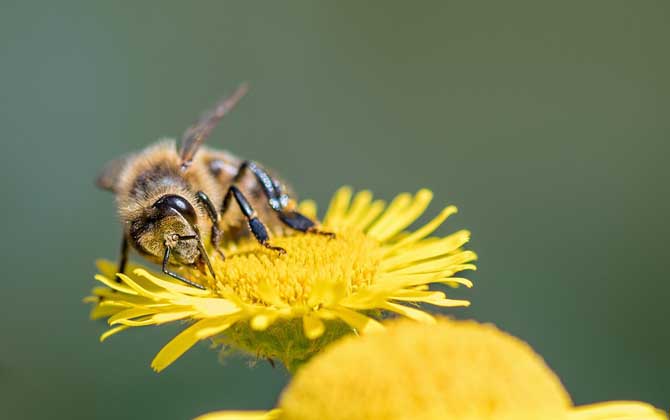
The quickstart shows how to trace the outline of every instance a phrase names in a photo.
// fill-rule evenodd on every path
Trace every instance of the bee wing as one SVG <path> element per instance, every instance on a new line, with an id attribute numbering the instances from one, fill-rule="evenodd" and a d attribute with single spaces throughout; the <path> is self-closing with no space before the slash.
<path id="1" fill-rule="evenodd" d="M 127 155 L 108 162 L 100 172 L 96 180 L 96 184 L 99 188 L 115 192 L 119 177 L 131 155 Z"/>
<path id="2" fill-rule="evenodd" d="M 218 123 L 237 103 L 246 93 L 248 89 L 248 85 L 243 82 L 232 95 L 223 99 L 210 111 L 205 114 L 197 123 L 186 130 L 180 142 L 179 151 L 180 158 L 182 162 L 181 166 L 183 170 L 189 167 L 196 152 Z"/>

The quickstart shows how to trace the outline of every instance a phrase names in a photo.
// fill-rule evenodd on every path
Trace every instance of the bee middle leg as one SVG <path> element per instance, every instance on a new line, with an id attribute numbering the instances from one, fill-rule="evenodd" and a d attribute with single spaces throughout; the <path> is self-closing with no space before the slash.
<path id="1" fill-rule="evenodd" d="M 282 254 L 287 253 L 283 248 L 272 246 L 269 242 L 269 236 L 266 227 L 258 217 L 254 209 L 244 195 L 237 186 L 233 185 L 229 187 L 229 188 L 224 198 L 221 210 L 221 214 L 225 214 L 226 210 L 229 208 L 230 200 L 234 197 L 238 205 L 246 219 L 250 229 L 257 241 L 266 248 L 274 250 Z"/>
<path id="2" fill-rule="evenodd" d="M 244 161 L 240 166 L 233 182 L 239 182 L 244 175 L 246 170 L 251 171 L 256 178 L 262 188 L 270 206 L 277 214 L 282 223 L 294 230 L 306 233 L 312 233 L 335 237 L 334 233 L 319 230 L 315 222 L 306 216 L 297 211 L 286 209 L 290 198 L 283 192 L 279 183 L 269 175 L 265 169 L 254 161 Z"/>

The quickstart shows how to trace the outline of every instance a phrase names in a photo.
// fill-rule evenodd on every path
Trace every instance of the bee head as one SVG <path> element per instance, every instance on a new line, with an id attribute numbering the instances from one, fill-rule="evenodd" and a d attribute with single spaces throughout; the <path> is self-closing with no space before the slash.
<path id="1" fill-rule="evenodd" d="M 162 258 L 168 246 L 171 250 L 172 259 L 176 262 L 188 265 L 195 263 L 199 259 L 201 249 L 199 233 L 197 229 L 197 212 L 191 203 L 185 198 L 179 195 L 169 194 L 161 197 L 138 218 L 130 222 L 129 235 L 136 248 L 142 252 Z"/>

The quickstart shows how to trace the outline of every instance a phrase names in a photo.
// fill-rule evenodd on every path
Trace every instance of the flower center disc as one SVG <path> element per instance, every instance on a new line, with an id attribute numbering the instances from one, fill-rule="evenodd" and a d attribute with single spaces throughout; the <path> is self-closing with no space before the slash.
<path id="1" fill-rule="evenodd" d="M 277 299 L 286 304 L 306 303 L 315 285 L 322 282 L 342 288 L 349 294 L 361 286 L 367 286 L 373 281 L 381 259 L 379 244 L 358 231 L 338 232 L 335 238 L 317 234 L 298 234 L 272 238 L 272 245 L 286 250 L 286 254 L 281 255 L 276 251 L 263 248 L 252 239 L 245 240 L 234 249 L 226 250 L 226 260 L 214 259 L 213 264 L 217 277 L 216 285 L 218 292 L 223 295 L 231 291 L 247 302 L 270 304 Z"/>

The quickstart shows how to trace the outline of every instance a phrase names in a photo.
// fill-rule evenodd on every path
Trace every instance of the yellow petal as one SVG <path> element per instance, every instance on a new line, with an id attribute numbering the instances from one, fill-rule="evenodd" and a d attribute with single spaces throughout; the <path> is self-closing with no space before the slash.
<path id="1" fill-rule="evenodd" d="M 198 313 L 195 311 L 184 311 L 180 312 L 176 312 L 160 313 L 156 314 L 151 317 L 155 325 L 159 325 L 164 323 L 171 322 L 190 317 Z"/>
<path id="2" fill-rule="evenodd" d="M 432 233 L 451 215 L 455 214 L 458 209 L 454 206 L 449 206 L 442 210 L 439 215 L 425 225 L 410 234 L 390 247 L 384 253 L 388 255 L 401 248 L 412 244 Z"/>
<path id="3" fill-rule="evenodd" d="M 369 210 L 373 195 L 370 191 L 364 190 L 366 191 L 361 191 L 356 194 L 348 211 L 344 217 L 341 222 L 343 226 L 350 226 L 358 222 L 365 214 L 367 210 Z"/>
<path id="4" fill-rule="evenodd" d="M 318 218 L 317 215 L 317 206 L 315 200 L 305 200 L 300 203 L 298 207 L 298 211 L 307 217 L 314 220 Z"/>
<path id="5" fill-rule="evenodd" d="M 646 403 L 634 401 L 611 401 L 577 407 L 573 409 L 569 415 L 569 420 L 664 420 L 668 419 L 665 413 Z"/>
<path id="6" fill-rule="evenodd" d="M 155 303 L 154 300 L 135 294 L 119 293 L 118 291 L 105 286 L 103 286 L 94 288 L 93 292 L 99 299 L 98 306 L 104 306 L 109 304 L 122 305 L 129 307 L 135 305 L 151 304 Z"/>
<path id="7" fill-rule="evenodd" d="M 389 298 L 396 300 L 412 302 L 417 302 L 424 301 L 427 299 L 445 299 L 447 295 L 440 291 L 421 290 L 409 289 L 402 289 L 397 291 L 394 295 Z"/>
<path id="8" fill-rule="evenodd" d="M 258 331 L 263 331 L 267 329 L 277 319 L 279 314 L 275 311 L 265 311 L 255 316 L 251 319 L 250 324 L 251 328 Z"/>
<path id="9" fill-rule="evenodd" d="M 157 293 L 146 288 L 139 284 L 141 277 L 137 277 L 134 279 L 126 275 L 122 274 L 117 274 L 123 281 L 125 285 L 129 286 L 132 290 L 130 294 L 139 295 L 148 299 L 153 300 L 163 298 L 167 299 L 173 295 L 165 292 L 159 292 Z"/>
<path id="10" fill-rule="evenodd" d="M 217 325 L 210 326 L 203 328 L 196 333 L 197 338 L 202 340 L 223 332 L 234 324 L 239 320 L 239 316 L 231 316 L 227 317 L 222 317 Z"/>
<path id="11" fill-rule="evenodd" d="M 410 264 L 414 267 L 414 263 L 447 255 L 452 252 L 455 251 L 469 240 L 470 231 L 462 230 L 437 241 L 421 246 L 415 246 L 411 250 L 398 255 L 386 258 L 380 266 L 386 271 L 396 270 Z M 475 260 L 477 255 L 470 251 L 465 251 L 468 258 L 462 261 L 455 259 L 449 263 L 454 264 Z"/>
<path id="12" fill-rule="evenodd" d="M 312 340 L 318 338 L 324 333 L 325 329 L 325 325 L 321 319 L 315 314 L 310 312 L 302 317 L 303 325 L 304 332 L 306 337 Z"/>
<path id="13" fill-rule="evenodd" d="M 383 230 L 384 231 L 377 236 L 378 241 L 385 241 L 391 238 L 414 222 L 425 211 L 432 199 L 433 194 L 430 190 L 422 189 L 416 193 L 411 203 L 403 212 L 402 216 L 399 215 L 392 219 L 384 225 Z"/>
<path id="14" fill-rule="evenodd" d="M 329 310 L 353 328 L 359 333 L 364 334 L 379 331 L 383 331 L 384 328 L 382 324 L 375 320 L 360 313 L 341 306 L 333 308 L 329 308 Z"/>
<path id="15" fill-rule="evenodd" d="M 452 299 L 448 299 L 429 299 L 422 301 L 425 303 L 436 306 L 445 307 L 469 307 L 471 304 L 471 302 L 467 300 Z"/>
<path id="16" fill-rule="evenodd" d="M 227 323 L 228 318 L 212 318 L 199 321 L 187 328 L 180 333 L 164 346 L 154 358 L 151 365 L 156 372 L 160 372 L 168 366 L 199 341 L 204 338 L 200 333 L 203 331 L 210 333 L 217 330 L 222 327 L 228 328 L 231 325 Z M 217 333 L 213 332 L 210 336 Z"/>
<path id="17" fill-rule="evenodd" d="M 122 326 L 117 326 L 106 331 L 99 337 L 101 343 L 111 336 L 126 329 L 130 328 L 129 326 L 121 325 Z"/>
<path id="18" fill-rule="evenodd" d="M 110 321 L 110 325 L 119 324 L 127 326 L 136 327 L 151 325 L 160 325 L 169 322 L 171 322 L 190 317 L 198 313 L 194 311 L 183 311 L 179 312 L 173 312 L 157 313 L 147 317 L 143 317 L 139 319 L 118 319 L 113 322 Z"/>
<path id="19" fill-rule="evenodd" d="M 476 260 L 478 255 L 471 251 L 464 251 L 453 254 L 449 254 L 440 256 L 424 261 L 410 261 L 400 262 L 392 267 L 385 267 L 384 270 L 397 275 L 402 274 L 408 275 L 413 274 L 440 273 L 444 276 L 451 276 L 454 270 L 454 266 L 458 266 L 464 263 Z"/>
<path id="20" fill-rule="evenodd" d="M 278 419 L 281 413 L 280 408 L 268 411 L 219 411 L 205 414 L 194 419 L 195 420 L 273 420 Z"/>
<path id="21" fill-rule="evenodd" d="M 422 311 L 418 309 L 398 304 L 388 302 L 381 306 L 390 311 L 395 312 L 411 319 L 422 322 L 427 323 L 435 323 L 436 321 L 434 317 L 426 312 Z"/>
<path id="22" fill-rule="evenodd" d="M 226 299 L 220 298 L 194 298 L 192 299 L 187 299 L 183 301 L 175 300 L 175 303 L 182 303 L 191 306 L 205 317 L 211 317 L 228 315 L 239 312 L 240 308 L 234 303 Z"/>
<path id="23" fill-rule="evenodd" d="M 138 295 L 133 289 L 126 286 L 125 285 L 114 280 L 111 280 L 107 277 L 99 274 L 94 276 L 95 279 L 101 282 L 111 288 L 117 291 L 128 294 L 133 295 Z M 119 275 L 122 276 L 124 275 Z"/>
<path id="24" fill-rule="evenodd" d="M 412 196 L 408 193 L 403 193 L 396 196 L 389 205 L 385 212 L 383 214 L 366 232 L 368 236 L 377 239 L 383 234 L 386 226 L 394 221 L 398 217 L 402 217 L 404 210 L 412 203 Z"/>
<path id="25" fill-rule="evenodd" d="M 130 321 L 136 318 L 144 317 L 145 316 L 155 314 L 157 310 L 150 308 L 141 307 L 139 308 L 132 308 L 121 311 L 116 314 L 108 319 L 108 323 L 111 325 L 120 324 L 131 325 L 133 324 L 125 324 L 126 321 Z"/>
<path id="26" fill-rule="evenodd" d="M 101 274 L 105 277 L 110 278 L 114 278 L 115 275 L 118 269 L 118 265 L 108 260 L 102 259 L 98 259 L 100 260 L 96 260 L 96 266 Z"/>
<path id="27" fill-rule="evenodd" d="M 394 272 L 384 274 L 380 276 L 379 284 L 397 288 L 414 287 L 414 288 L 433 283 L 440 283 L 455 288 L 461 285 L 470 288 L 474 287 L 472 281 L 464 278 L 455 277 L 451 277 L 454 271 L 450 269 L 444 272 L 439 273 L 431 272 L 423 273 L 405 274 Z"/>
<path id="28" fill-rule="evenodd" d="M 381 292 L 395 294 L 397 290 L 408 288 L 415 288 L 425 286 L 434 283 L 442 283 L 450 285 L 457 284 L 462 284 L 470 287 L 472 283 L 468 280 L 445 276 L 443 273 L 428 272 L 428 273 L 403 274 L 391 273 L 381 276 L 377 283 L 370 289 L 377 289 Z M 451 274 L 449 271 L 447 274 Z"/>
<path id="29" fill-rule="evenodd" d="M 468 270 L 475 271 L 477 270 L 477 266 L 473 264 L 458 264 L 449 267 L 449 270 L 448 270 L 442 273 L 445 277 L 449 277 L 458 272 L 464 271 Z M 448 278 L 447 281 L 444 283 L 449 284 Z"/>
<path id="30" fill-rule="evenodd" d="M 351 226 L 356 229 L 361 231 L 367 229 L 370 224 L 382 213 L 386 205 L 385 201 L 381 200 L 375 200 L 369 207 L 366 212 L 363 213 L 358 220 L 351 220 Z"/>
<path id="31" fill-rule="evenodd" d="M 99 305 L 94 307 L 91 311 L 89 315 L 91 320 L 95 320 L 110 316 L 115 314 L 125 309 L 125 307 L 119 306 L 114 306 L 110 305 L 102 306 Z"/>
<path id="32" fill-rule="evenodd" d="M 170 292 L 181 294 L 199 296 L 204 296 L 211 295 L 211 291 L 199 289 L 195 287 L 189 286 L 180 282 L 180 283 L 165 280 L 153 275 L 143 268 L 139 268 L 132 271 L 135 275 L 146 278 L 156 285 Z"/>
<path id="33" fill-rule="evenodd" d="M 322 224 L 332 226 L 337 225 L 344 216 L 348 208 L 352 193 L 352 189 L 349 187 L 341 187 L 334 195 L 331 201 L 327 212 Z"/>
<path id="34" fill-rule="evenodd" d="M 440 282 L 450 286 L 450 287 L 454 288 L 460 286 L 458 285 L 463 285 L 467 287 L 467 288 L 471 288 L 473 287 L 473 283 L 469 279 L 453 277 L 448 277 L 441 280 L 440 281 Z"/>
<path id="35" fill-rule="evenodd" d="M 345 285 L 341 282 L 329 281 L 325 280 L 315 283 L 308 299 L 308 304 L 310 307 L 323 306 L 331 306 L 333 305 L 345 297 L 346 293 Z"/>

